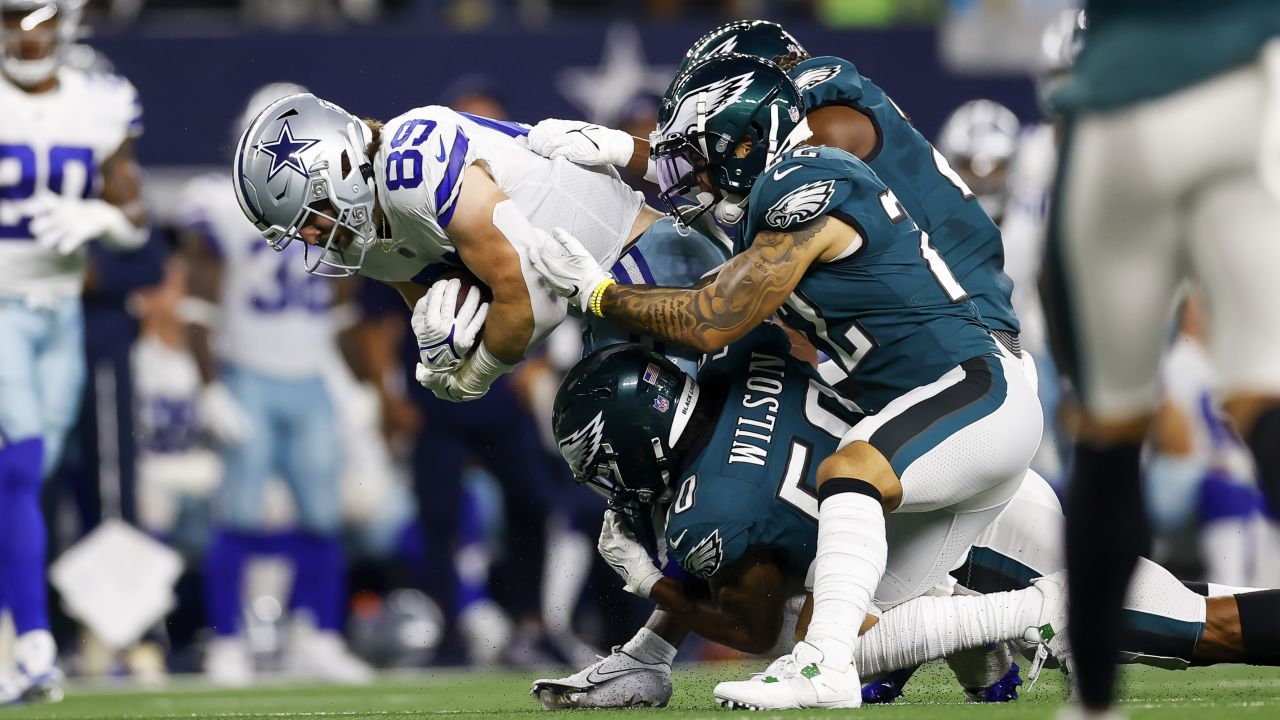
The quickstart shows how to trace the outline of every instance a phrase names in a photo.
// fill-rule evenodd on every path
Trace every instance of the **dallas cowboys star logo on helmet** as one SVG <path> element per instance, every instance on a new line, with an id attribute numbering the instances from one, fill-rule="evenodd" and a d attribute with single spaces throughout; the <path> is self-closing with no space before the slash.
<path id="1" fill-rule="evenodd" d="M 287 119 L 281 126 L 279 137 L 273 142 L 263 142 L 258 145 L 257 149 L 272 155 L 272 163 L 267 176 L 268 182 L 285 168 L 290 168 L 306 178 L 307 172 L 300 158 L 300 154 L 318 143 L 320 139 L 294 138 Z"/>

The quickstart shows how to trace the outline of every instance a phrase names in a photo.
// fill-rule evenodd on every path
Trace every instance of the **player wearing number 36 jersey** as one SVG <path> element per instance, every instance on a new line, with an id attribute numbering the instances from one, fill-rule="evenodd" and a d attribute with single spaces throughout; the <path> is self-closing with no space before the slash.
<path id="1" fill-rule="evenodd" d="M 845 401 L 870 415 L 843 434 L 837 451 L 817 461 L 818 532 L 815 550 L 814 613 L 804 641 L 770 668 L 769 679 L 720 684 L 715 693 L 722 703 L 755 708 L 854 707 L 861 701 L 852 645 L 872 601 L 890 608 L 941 582 L 965 549 L 1013 497 L 1040 440 L 1040 408 L 1015 356 L 998 349 L 975 308 L 942 259 L 890 191 L 863 162 L 841 149 L 803 146 L 809 134 L 798 89 L 778 66 L 751 55 L 719 54 L 691 66 L 668 94 L 653 148 L 658 174 L 688 191 L 745 197 L 746 220 L 731 257 L 714 276 L 691 288 L 620 285 L 600 268 L 567 232 L 545 238 L 534 260 L 550 285 L 590 310 L 633 330 L 712 352 L 741 338 L 775 312 L 832 359 L 823 375 Z M 884 513 L 909 514 L 911 531 L 887 546 Z M 627 474 L 622 462 L 599 464 L 587 452 L 575 469 L 585 474 Z M 653 587 L 647 579 L 637 578 L 627 586 L 643 592 Z M 740 452 L 750 453 L 751 436 L 742 433 Z M 652 453 L 671 454 L 655 437 Z"/>

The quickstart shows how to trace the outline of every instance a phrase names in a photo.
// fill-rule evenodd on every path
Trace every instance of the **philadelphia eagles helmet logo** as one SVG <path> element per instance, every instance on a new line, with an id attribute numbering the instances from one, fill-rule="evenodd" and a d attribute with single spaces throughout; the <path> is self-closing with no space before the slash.
<path id="1" fill-rule="evenodd" d="M 559 443 L 560 449 L 563 456 L 576 476 L 582 476 L 591 465 L 601 447 L 603 431 L 603 411 L 601 411 L 586 425 L 573 433 Z"/>
<path id="2" fill-rule="evenodd" d="M 676 135 L 692 133 L 696 128 L 729 107 L 741 97 L 751 85 L 755 72 L 751 71 L 735 76 L 721 79 L 704 86 L 687 91 L 682 94 L 671 120 L 663 130 L 662 137 L 670 138 Z M 699 112 L 703 113 L 703 117 L 699 118 Z"/>
<path id="3" fill-rule="evenodd" d="M 682 564 L 687 571 L 699 577 L 706 578 L 715 574 L 718 570 L 723 559 L 723 544 L 717 529 L 692 548 L 686 555 Z"/>
<path id="4" fill-rule="evenodd" d="M 824 180 L 805 184 L 788 193 L 778 200 L 765 214 L 765 223 L 770 226 L 781 229 L 806 222 L 821 215 L 828 205 L 834 194 L 834 180 Z"/>
<path id="5" fill-rule="evenodd" d="M 799 90 L 804 91 L 812 87 L 832 79 L 840 73 L 842 68 L 838 65 L 833 65 L 809 69 L 798 75 L 793 80 Z"/>

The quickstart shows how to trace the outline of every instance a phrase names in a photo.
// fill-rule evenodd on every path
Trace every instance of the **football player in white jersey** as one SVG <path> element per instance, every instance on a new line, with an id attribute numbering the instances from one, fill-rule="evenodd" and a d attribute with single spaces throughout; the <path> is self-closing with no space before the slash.
<path id="1" fill-rule="evenodd" d="M 669 283 L 694 281 L 726 258 L 724 246 L 651 208 L 609 168 L 589 168 L 531 153 L 524 142 L 528 126 L 459 113 L 439 105 L 414 109 L 385 123 L 362 121 L 341 108 L 306 93 L 285 98 L 265 109 L 245 131 L 237 148 L 234 171 L 241 208 L 276 249 L 284 250 L 294 239 L 303 239 L 306 268 L 313 273 L 368 276 L 394 286 L 415 309 L 414 327 L 423 353 L 417 379 L 441 398 L 459 402 L 483 396 L 490 384 L 543 340 L 566 316 L 566 303 L 545 288 L 527 256 L 537 242 L 536 230 L 570 227 L 599 262 L 630 281 Z M 457 316 L 426 288 L 442 266 L 464 266 L 491 290 L 493 298 L 481 332 L 465 332 L 461 314 Z M 591 329 L 595 344 L 628 338 L 599 325 Z"/>
<path id="2" fill-rule="evenodd" d="M 86 242 L 97 238 L 113 248 L 130 249 L 144 244 L 147 233 L 133 142 L 141 131 L 141 110 L 135 89 L 124 78 L 74 69 L 62 62 L 78 29 L 79 1 L 0 0 L 0 227 L 0 421 L 0 605 L 10 612 L 19 634 L 17 652 L 20 692 L 27 699 L 59 696 L 59 674 L 54 664 L 56 649 L 49 631 L 45 593 L 45 530 L 39 503 L 41 481 L 59 459 L 67 432 L 76 418 L 84 377 L 80 293 L 84 275 Z"/>
<path id="3" fill-rule="evenodd" d="M 371 671 L 347 651 L 341 635 L 345 586 L 339 484 L 343 458 L 336 405 L 326 385 L 328 367 L 340 361 L 334 312 L 336 281 L 306 273 L 301 262 L 292 262 L 300 246 L 280 255 L 271 251 L 239 210 L 230 178 L 224 171 L 192 180 L 183 195 L 180 225 L 192 264 L 192 295 L 208 303 L 210 320 L 192 334 L 204 386 L 200 411 L 207 428 L 221 446 L 225 472 L 214 501 L 214 532 L 205 558 L 208 620 L 216 636 L 209 646 L 205 669 L 210 679 L 224 685 L 246 684 L 252 677 L 249 649 L 240 627 L 242 588 L 247 559 L 256 554 L 271 554 L 283 542 L 295 571 L 292 603 L 296 628 L 285 659 L 286 669 L 295 675 L 338 682 L 368 682 Z M 298 530 L 282 536 L 266 525 L 264 495 L 273 476 L 285 480 L 297 508 Z M 270 84 L 255 92 L 235 129 L 240 131 L 265 105 L 304 89 L 291 84 Z"/>

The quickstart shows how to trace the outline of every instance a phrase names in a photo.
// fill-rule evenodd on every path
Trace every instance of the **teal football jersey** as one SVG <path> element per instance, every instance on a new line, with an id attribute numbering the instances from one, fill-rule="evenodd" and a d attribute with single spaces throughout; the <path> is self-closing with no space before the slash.
<path id="1" fill-rule="evenodd" d="M 677 495 L 668 510 L 665 536 L 668 552 L 685 570 L 700 577 L 710 577 L 735 563 L 750 546 L 767 546 L 781 550 L 786 572 L 803 575 L 814 556 L 817 518 L 816 471 L 818 464 L 836 449 L 839 440 L 859 418 L 858 414 L 819 379 L 815 370 L 789 356 L 790 344 L 782 329 L 766 323 L 705 362 L 698 376 L 705 397 L 722 394 L 709 392 L 712 385 L 724 389 L 723 406 L 706 443 L 679 476 Z"/>
<path id="2" fill-rule="evenodd" d="M 941 154 L 912 126 L 909 119 L 881 88 L 859 73 L 853 64 L 836 57 L 815 57 L 801 63 L 788 74 L 801 91 L 808 113 L 828 105 L 847 105 L 871 118 L 882 140 L 865 162 L 892 191 L 919 227 L 930 235 L 933 243 L 976 305 L 985 323 L 994 329 L 1017 334 L 1020 328 L 1011 304 L 1012 280 L 1005 274 L 1003 244 L 999 229 L 980 206 L 974 195 Z"/>
<path id="3" fill-rule="evenodd" d="M 976 309 L 926 234 L 920 231 L 895 196 L 862 161 L 842 150 L 828 147 L 802 147 L 792 151 L 758 177 L 749 196 L 745 227 L 735 240 L 735 252 L 743 252 L 759 232 L 788 231 L 823 215 L 831 215 L 854 227 L 860 236 L 842 258 L 811 266 L 779 312 L 786 323 L 803 334 L 836 364 L 824 366 L 824 376 L 846 399 L 856 402 L 864 411 L 872 414 L 903 393 L 934 381 L 967 359 L 998 352 Z"/>

